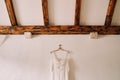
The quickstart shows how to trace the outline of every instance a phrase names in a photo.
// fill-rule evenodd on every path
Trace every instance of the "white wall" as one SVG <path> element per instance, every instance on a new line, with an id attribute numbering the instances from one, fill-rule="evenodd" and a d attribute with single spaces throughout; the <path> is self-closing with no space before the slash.
<path id="1" fill-rule="evenodd" d="M 98 39 L 92 40 L 94 39 L 89 39 L 89 35 L 68 35 L 64 36 L 64 35 L 55 36 L 49 35 L 50 36 L 45 35 L 41 36 L 35 36 L 31 39 L 25 39 L 24 36 L 18 36 L 12 35 L 14 36 L 9 36 L 9 37 L 5 42 L 0 48 L 0 80 L 46 80 L 50 80 L 50 60 L 51 56 L 50 51 L 57 49 L 59 44 L 62 44 L 64 49 L 70 50 L 71 52 L 71 58 L 72 60 L 70 62 L 70 80 L 119 80 L 120 78 L 120 57 L 119 59 L 120 53 L 120 46 L 119 40 L 120 42 L 120 36 L 100 36 L 100 38 Z M 0 36 L 0 40 L 2 40 L 4 36 Z"/>

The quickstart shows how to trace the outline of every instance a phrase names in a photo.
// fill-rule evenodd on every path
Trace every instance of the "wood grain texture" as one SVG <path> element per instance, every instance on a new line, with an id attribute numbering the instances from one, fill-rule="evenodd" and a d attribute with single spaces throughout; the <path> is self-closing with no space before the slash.
<path id="1" fill-rule="evenodd" d="M 81 7 L 81 0 L 76 0 L 76 1 L 75 14 L 74 26 L 75 25 L 80 25 L 80 13 L 81 9 L 80 11 Z"/>
<path id="2" fill-rule="evenodd" d="M 35 35 L 44 34 L 50 35 L 53 34 L 51 35 L 64 34 L 70 34 L 68 35 L 73 34 L 89 34 L 91 32 L 98 32 L 100 34 L 105 34 L 103 35 L 110 34 L 108 35 L 113 34 L 120 34 L 120 26 L 111 26 L 107 27 L 103 26 L 71 26 L 73 25 L 69 26 L 65 25 L 66 26 L 62 25 L 60 26 L 52 26 L 48 27 L 44 26 L 16 26 L 15 28 L 11 28 L 11 26 L 0 26 L 0 34 L 23 34 L 25 32 L 32 32 L 32 34 L 37 34 Z M 8 31 L 9 30 L 11 31 Z"/>
<path id="3" fill-rule="evenodd" d="M 49 20 L 48 7 L 48 1 L 46 0 L 42 0 L 42 7 L 43 13 L 44 25 L 48 27 L 49 25 Z"/>
<path id="4" fill-rule="evenodd" d="M 5 0 L 6 5 L 9 16 L 10 20 L 12 26 L 14 26 L 18 25 L 17 21 L 14 10 L 12 2 L 12 0 Z"/>
<path id="5" fill-rule="evenodd" d="M 117 0 L 110 0 L 108 8 L 106 17 L 105 22 L 105 26 L 107 26 L 107 27 L 111 25 L 112 19 L 114 12 Z"/>

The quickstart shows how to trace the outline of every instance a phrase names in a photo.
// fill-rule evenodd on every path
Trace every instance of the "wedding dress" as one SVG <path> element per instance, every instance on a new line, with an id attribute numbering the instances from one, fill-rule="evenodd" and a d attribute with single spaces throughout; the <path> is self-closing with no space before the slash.
<path id="1" fill-rule="evenodd" d="M 56 55 L 58 54 L 54 52 L 53 54 L 52 52 L 52 80 L 70 80 L 68 79 L 69 67 L 69 54 L 67 53 L 58 53 L 61 55 Z M 62 57 L 59 57 L 60 56 Z"/>

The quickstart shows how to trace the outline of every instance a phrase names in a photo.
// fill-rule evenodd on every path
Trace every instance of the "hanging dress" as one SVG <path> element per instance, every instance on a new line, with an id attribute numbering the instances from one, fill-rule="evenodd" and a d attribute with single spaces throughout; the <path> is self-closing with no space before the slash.
<path id="1" fill-rule="evenodd" d="M 57 54 L 55 53 L 53 53 L 52 56 L 52 80 L 70 80 L 68 79 L 69 67 L 69 54 L 65 53 L 67 54 L 64 53 L 60 53 L 62 54 L 66 54 L 64 56 L 64 58 L 59 58 Z"/>

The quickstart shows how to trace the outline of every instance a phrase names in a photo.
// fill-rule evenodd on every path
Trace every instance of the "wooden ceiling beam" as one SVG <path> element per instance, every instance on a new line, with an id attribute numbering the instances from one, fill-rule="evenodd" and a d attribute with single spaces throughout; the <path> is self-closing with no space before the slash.
<path id="1" fill-rule="evenodd" d="M 48 1 L 46 0 L 42 0 L 42 6 L 43 14 L 44 24 L 47 28 L 49 25 L 49 20 L 48 7 Z"/>
<path id="2" fill-rule="evenodd" d="M 5 0 L 6 5 L 8 13 L 10 20 L 12 26 L 17 26 L 18 25 L 17 21 L 14 10 L 12 0 Z"/>
<path id="3" fill-rule="evenodd" d="M 105 24 L 103 24 L 107 27 L 111 25 L 113 15 L 115 8 L 117 0 L 110 0 L 107 12 L 106 19 L 105 20 Z"/>
<path id="4" fill-rule="evenodd" d="M 81 0 L 76 0 L 76 1 L 75 14 L 74 26 L 75 25 L 80 25 L 80 17 L 81 5 Z"/>
<path id="5" fill-rule="evenodd" d="M 35 35 L 42 34 L 55 34 L 53 35 L 58 34 L 89 34 L 91 32 L 98 32 L 100 34 L 105 34 L 103 35 L 110 34 L 120 34 L 120 26 L 111 26 L 107 27 L 103 26 L 70 26 L 64 25 L 66 26 L 60 25 L 62 26 L 52 26 L 48 27 L 44 26 L 17 26 L 14 28 L 8 29 L 12 26 L 0 26 L 0 34 L 23 34 L 25 32 L 32 32 L 32 34 L 37 34 Z M 9 30 L 11 31 L 8 31 Z"/>

